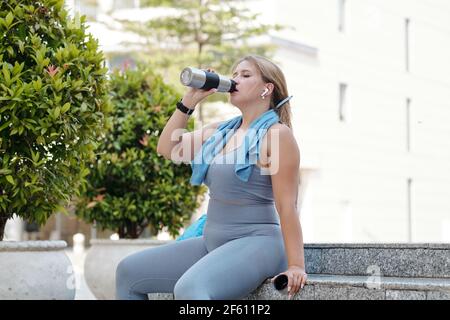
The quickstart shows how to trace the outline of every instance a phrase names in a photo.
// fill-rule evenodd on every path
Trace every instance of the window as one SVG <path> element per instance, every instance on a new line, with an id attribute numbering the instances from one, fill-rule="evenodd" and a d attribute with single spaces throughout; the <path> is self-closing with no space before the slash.
<path id="1" fill-rule="evenodd" d="M 412 178 L 407 178 L 407 224 L 408 222 L 407 229 L 407 237 L 408 242 L 412 242 L 412 221 L 411 202 L 411 192 Z"/>
<path id="2" fill-rule="evenodd" d="M 404 23 L 405 23 L 405 45 L 405 71 L 408 72 L 410 67 L 409 64 L 409 30 L 410 20 L 407 18 L 406 18 Z"/>
<path id="3" fill-rule="evenodd" d="M 406 100 L 406 151 L 409 152 L 411 148 L 411 135 L 410 137 L 411 131 L 411 119 L 410 108 L 411 100 L 412 99 L 408 98 Z"/>
<path id="4" fill-rule="evenodd" d="M 343 83 L 340 83 L 339 86 L 339 120 L 343 122 L 348 120 L 347 118 L 348 114 L 347 113 L 346 98 L 347 84 Z"/>
<path id="5" fill-rule="evenodd" d="M 338 0 L 338 28 L 339 32 L 344 32 L 345 28 L 345 4 L 346 0 Z"/>

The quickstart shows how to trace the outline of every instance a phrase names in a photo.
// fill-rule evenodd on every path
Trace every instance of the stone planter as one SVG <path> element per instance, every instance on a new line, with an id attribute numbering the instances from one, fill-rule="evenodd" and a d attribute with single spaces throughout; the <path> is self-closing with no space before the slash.
<path id="1" fill-rule="evenodd" d="M 129 254 L 149 248 L 169 243 L 176 240 L 162 240 L 140 239 L 107 240 L 105 239 L 92 239 L 90 242 L 91 246 L 87 253 L 84 268 L 84 274 L 86 282 L 91 292 L 95 295 L 97 299 L 106 300 L 110 300 L 115 299 L 115 275 L 116 269 L 120 261 Z"/>
<path id="2" fill-rule="evenodd" d="M 11 241 L 4 241 L 0 243 L 0 300 L 11 300 L 15 299 L 20 300 L 32 299 L 41 300 L 73 300 L 75 296 L 75 278 L 71 263 L 64 250 L 68 244 L 64 241 L 25 241 L 21 242 Z"/>

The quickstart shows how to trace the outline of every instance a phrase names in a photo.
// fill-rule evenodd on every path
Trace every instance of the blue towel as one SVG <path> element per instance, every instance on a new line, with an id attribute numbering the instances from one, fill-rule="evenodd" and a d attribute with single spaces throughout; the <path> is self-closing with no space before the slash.
<path id="1" fill-rule="evenodd" d="M 178 241 L 185 240 L 190 238 L 202 236 L 203 234 L 204 225 L 206 221 L 207 215 L 203 214 L 200 218 L 187 228 L 181 236 L 176 239 L 176 241 Z"/>
<path id="2" fill-rule="evenodd" d="M 259 158 L 259 146 L 261 138 L 264 136 L 270 126 L 279 121 L 279 117 L 274 109 L 270 109 L 254 120 L 253 120 L 244 138 L 243 145 L 238 149 L 237 160 L 235 167 L 235 174 L 243 181 L 247 182 L 251 174 L 254 165 Z M 206 140 L 199 151 L 191 162 L 192 173 L 190 181 L 191 185 L 201 185 L 206 175 L 210 163 L 215 157 L 224 147 L 237 128 L 242 124 L 242 116 L 237 116 L 221 124 L 213 135 Z"/>

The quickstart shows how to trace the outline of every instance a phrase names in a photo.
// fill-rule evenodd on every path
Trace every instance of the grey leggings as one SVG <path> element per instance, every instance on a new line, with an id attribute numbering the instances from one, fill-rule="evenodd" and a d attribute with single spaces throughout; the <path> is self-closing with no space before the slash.
<path id="1" fill-rule="evenodd" d="M 205 237 L 201 236 L 146 249 L 128 256 L 120 262 L 116 271 L 116 299 L 139 299 L 144 300 L 148 298 L 147 293 L 174 293 L 174 299 L 193 300 L 214 300 L 243 299 L 267 279 L 285 271 L 287 267 L 287 261 L 285 256 L 283 239 L 279 225 L 270 225 L 266 231 L 260 234 L 245 236 L 214 245 L 205 242 Z"/>

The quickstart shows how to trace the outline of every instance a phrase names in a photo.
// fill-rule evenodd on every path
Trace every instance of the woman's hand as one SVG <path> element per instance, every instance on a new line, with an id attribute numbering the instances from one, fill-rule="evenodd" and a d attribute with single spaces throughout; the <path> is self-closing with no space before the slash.
<path id="1" fill-rule="evenodd" d="M 187 107 L 191 109 L 195 109 L 195 106 L 201 101 L 208 96 L 216 92 L 217 92 L 217 88 L 213 88 L 209 90 L 199 89 L 200 88 L 189 87 L 188 91 L 187 91 L 182 100 L 182 103 Z M 208 68 L 207 71 L 215 73 L 216 72 L 212 69 Z"/>
<path id="2" fill-rule="evenodd" d="M 303 288 L 307 280 L 307 275 L 304 268 L 302 268 L 298 266 L 292 265 L 294 266 L 289 266 L 287 271 L 284 272 L 279 274 L 283 274 L 287 275 L 288 279 L 288 294 L 289 294 L 288 298 L 291 299 L 292 296 L 296 294 L 299 290 Z M 277 275 L 271 279 L 272 284 L 274 280 L 278 275 Z"/>

